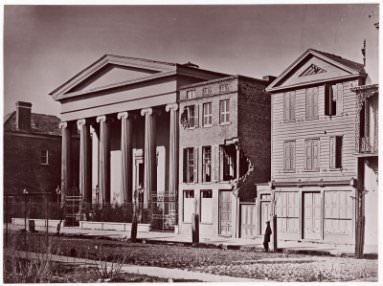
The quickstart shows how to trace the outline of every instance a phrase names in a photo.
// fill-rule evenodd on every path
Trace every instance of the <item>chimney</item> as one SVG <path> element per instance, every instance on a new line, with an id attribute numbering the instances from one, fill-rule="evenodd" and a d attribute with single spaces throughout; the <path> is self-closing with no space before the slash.
<path id="1" fill-rule="evenodd" d="M 32 104 L 29 102 L 25 102 L 20 101 L 16 102 L 16 129 L 19 130 L 30 130 L 31 128 L 31 112 Z"/>
<path id="2" fill-rule="evenodd" d="M 271 75 L 266 75 L 261 78 L 266 81 L 267 81 L 267 84 L 269 84 L 276 79 L 276 77 Z"/>
<path id="3" fill-rule="evenodd" d="M 199 66 L 198 65 L 193 63 L 189 61 L 186 63 L 182 65 L 184 66 L 194 68 L 199 68 Z"/>

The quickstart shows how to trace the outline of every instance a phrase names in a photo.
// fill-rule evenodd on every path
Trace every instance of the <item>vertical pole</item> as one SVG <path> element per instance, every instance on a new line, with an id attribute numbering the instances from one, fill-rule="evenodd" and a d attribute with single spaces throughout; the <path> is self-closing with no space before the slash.
<path id="1" fill-rule="evenodd" d="M 45 209 L 46 225 L 46 231 L 45 235 L 46 241 L 46 248 L 48 251 L 48 222 L 49 224 L 48 217 L 48 193 L 45 193 Z"/>
<path id="2" fill-rule="evenodd" d="M 8 221 L 10 217 L 9 212 L 10 208 L 11 209 L 9 205 L 9 196 L 6 195 L 6 215 L 7 213 L 6 220 L 6 238 L 5 245 L 8 246 Z"/>

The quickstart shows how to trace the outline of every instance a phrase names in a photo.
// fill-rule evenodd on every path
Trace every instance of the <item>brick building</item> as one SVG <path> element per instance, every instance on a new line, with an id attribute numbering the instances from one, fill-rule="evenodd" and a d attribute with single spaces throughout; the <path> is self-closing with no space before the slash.
<path id="1" fill-rule="evenodd" d="M 61 165 L 61 135 L 59 127 L 60 119 L 56 116 L 32 113 L 32 104 L 27 102 L 16 102 L 16 110 L 6 116 L 4 123 L 4 194 L 21 194 L 25 187 L 30 193 L 45 192 L 52 192 L 52 199 L 54 199 L 56 187 L 60 185 Z"/>
<path id="2" fill-rule="evenodd" d="M 272 131 L 271 184 L 275 194 L 276 212 L 278 219 L 278 239 L 307 240 L 355 244 L 356 224 L 361 215 L 357 210 L 361 190 L 358 186 L 361 172 L 358 157 L 367 152 L 360 152 L 361 143 L 368 141 L 359 139 L 367 136 L 361 135 L 360 110 L 362 106 L 356 93 L 363 93 L 359 86 L 364 84 L 367 75 L 362 65 L 335 55 L 315 50 L 309 49 L 295 61 L 276 79 L 266 88 L 271 94 Z M 376 196 L 377 184 L 373 183 L 374 192 L 369 192 L 366 196 Z M 371 131 L 376 129 L 376 111 L 372 123 Z M 364 200 L 370 203 L 372 208 L 376 210 L 376 201 Z M 375 156 L 370 149 L 368 156 Z M 372 240 L 376 241 L 376 233 Z M 368 130 L 364 129 L 366 135 Z M 377 225 L 373 223 L 376 230 Z"/>
<path id="3" fill-rule="evenodd" d="M 240 202 L 247 201 L 255 202 L 256 193 L 255 183 L 267 182 L 270 178 L 270 98 L 264 91 L 268 81 L 255 79 L 242 76 L 231 76 L 180 87 L 180 121 L 179 152 L 180 156 L 179 171 L 179 210 L 178 226 L 181 233 L 191 232 L 191 221 L 193 213 L 199 214 L 201 235 L 206 236 L 219 235 L 237 237 L 243 237 L 244 233 L 240 234 Z"/>

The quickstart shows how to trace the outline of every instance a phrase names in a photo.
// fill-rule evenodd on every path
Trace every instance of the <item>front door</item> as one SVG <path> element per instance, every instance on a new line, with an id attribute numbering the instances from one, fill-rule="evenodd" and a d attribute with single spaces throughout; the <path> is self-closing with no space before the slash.
<path id="1" fill-rule="evenodd" d="M 231 217 L 232 211 L 232 192 L 230 191 L 221 191 L 223 190 L 219 191 L 219 234 L 223 236 L 231 236 L 232 234 L 231 219 L 233 218 Z"/>
<path id="2" fill-rule="evenodd" d="M 270 221 L 271 205 L 272 204 L 268 201 L 262 201 L 261 204 L 261 234 L 264 234 L 265 232 L 266 226 L 266 222 L 269 221 Z"/>
<path id="3" fill-rule="evenodd" d="M 321 223 L 321 196 L 319 192 L 307 192 L 303 194 L 304 202 L 303 200 L 304 208 L 303 207 L 304 215 L 303 213 L 304 220 L 303 222 L 304 226 L 304 231 L 303 235 L 305 239 L 320 239 L 321 237 L 320 227 Z"/>

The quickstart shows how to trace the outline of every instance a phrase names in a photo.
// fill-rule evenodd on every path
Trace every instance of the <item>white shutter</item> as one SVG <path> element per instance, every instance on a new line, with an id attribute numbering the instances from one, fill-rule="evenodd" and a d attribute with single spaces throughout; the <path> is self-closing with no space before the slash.
<path id="1" fill-rule="evenodd" d="M 336 85 L 337 94 L 336 99 L 336 115 L 342 115 L 343 111 L 343 104 L 344 90 L 343 83 L 340 83 Z"/>

